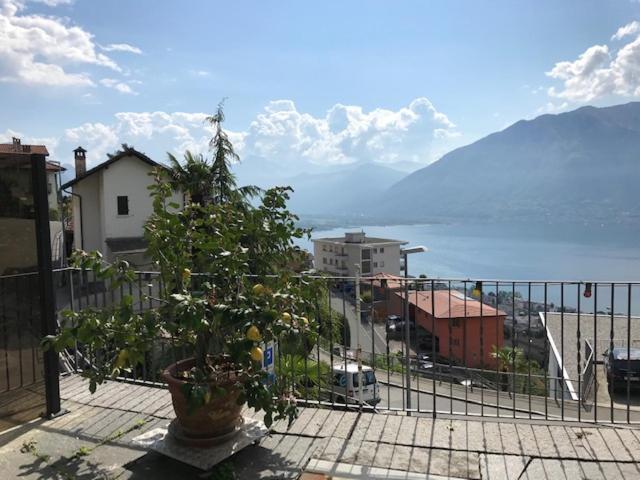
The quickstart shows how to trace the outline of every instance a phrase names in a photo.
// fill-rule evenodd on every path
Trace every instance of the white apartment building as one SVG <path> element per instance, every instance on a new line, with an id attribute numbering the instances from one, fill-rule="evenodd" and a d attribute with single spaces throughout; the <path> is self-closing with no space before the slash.
<path id="1" fill-rule="evenodd" d="M 112 261 L 117 258 L 125 259 L 138 267 L 148 267 L 148 260 L 145 255 L 147 245 L 144 236 L 144 225 L 153 211 L 153 202 L 147 187 L 154 181 L 150 174 L 155 167 L 166 168 L 133 148 L 127 148 L 91 169 L 86 170 L 86 152 L 81 146 L 74 150 L 75 157 L 76 178 L 62 186 L 62 190 L 71 188 L 73 203 L 74 248 L 89 251 L 99 250 L 107 261 Z M 175 192 L 172 202 L 183 205 L 182 193 Z"/>
<path id="2" fill-rule="evenodd" d="M 311 239 L 314 244 L 314 262 L 316 270 L 326 272 L 334 276 L 354 277 L 356 273 L 356 265 L 360 265 L 360 273 L 363 277 L 381 273 L 386 273 L 394 275 L 400 275 L 401 269 L 401 247 L 409 242 L 398 240 L 369 237 L 363 232 L 346 232 L 344 237 Z"/>

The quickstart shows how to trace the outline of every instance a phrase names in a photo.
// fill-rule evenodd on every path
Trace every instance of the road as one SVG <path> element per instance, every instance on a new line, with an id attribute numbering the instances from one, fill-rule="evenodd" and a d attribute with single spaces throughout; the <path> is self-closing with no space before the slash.
<path id="1" fill-rule="evenodd" d="M 483 415 L 511 417 L 515 416 L 521 418 L 545 418 L 590 421 L 597 415 L 598 420 L 610 419 L 622 423 L 627 421 L 640 422 L 640 400 L 636 403 L 632 398 L 632 405 L 628 412 L 625 404 L 618 402 L 611 405 L 598 399 L 598 407 L 594 408 L 593 402 L 581 406 L 577 401 L 521 394 L 511 395 L 507 392 L 499 392 L 489 389 L 476 388 L 472 389 L 456 383 L 440 382 L 414 376 L 412 380 L 412 408 L 433 411 L 433 388 L 436 392 L 436 410 L 439 412 Z M 351 302 L 339 295 L 331 294 L 331 309 L 344 315 L 348 322 L 350 330 L 350 349 L 357 349 L 357 333 L 359 328 L 362 351 L 366 354 L 373 351 L 377 354 L 386 354 L 386 346 L 384 326 L 374 326 L 370 323 L 361 323 L 356 316 L 355 308 Z M 378 369 L 376 373 L 380 386 L 381 397 L 380 408 L 402 409 L 406 408 L 406 394 L 403 388 L 404 380 L 402 375 Z"/>
<path id="2" fill-rule="evenodd" d="M 342 296 L 332 293 L 331 298 L 331 308 L 336 312 L 344 315 L 347 320 L 350 331 L 350 348 L 355 350 L 357 347 L 357 333 L 359 329 L 361 346 L 363 352 L 372 352 L 375 348 L 375 353 L 386 353 L 386 342 L 384 333 L 379 329 L 372 326 L 374 322 L 360 322 L 357 318 L 354 305 L 346 297 L 344 301 Z"/>

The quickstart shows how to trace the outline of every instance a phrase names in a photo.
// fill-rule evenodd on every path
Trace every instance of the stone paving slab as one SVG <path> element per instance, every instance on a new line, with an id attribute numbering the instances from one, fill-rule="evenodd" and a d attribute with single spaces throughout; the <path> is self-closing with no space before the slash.
<path id="1" fill-rule="evenodd" d="M 454 478 L 491 479 L 529 478 L 533 480 L 555 479 L 640 478 L 640 431 L 636 428 L 551 423 L 547 424 L 515 422 L 507 419 L 500 421 L 476 418 L 434 418 L 307 408 L 302 408 L 298 418 L 290 427 L 286 420 L 275 423 L 271 435 L 258 446 L 248 447 L 232 457 L 230 463 L 239 478 L 296 478 L 311 459 L 354 466 L 360 471 L 410 472 L 423 478 L 428 474 Z M 67 376 L 61 383 L 63 405 L 70 413 L 48 421 L 40 421 L 0 436 L 0 478 L 54 478 L 57 473 L 44 463 L 34 464 L 37 459 L 33 454 L 19 452 L 25 442 L 34 441 L 52 460 L 69 457 L 82 446 L 97 446 L 89 456 L 75 458 L 71 464 L 80 478 L 160 479 L 171 478 L 201 478 L 201 472 L 134 446 L 131 441 L 133 437 L 151 429 L 165 426 L 174 416 L 168 392 L 160 389 L 115 382 L 100 386 L 95 395 L 89 395 L 85 380 Z M 138 424 L 142 419 L 146 423 L 112 441 L 104 442 L 115 434 Z M 261 414 L 250 410 L 244 412 L 254 418 L 261 419 Z"/>
<path id="2" fill-rule="evenodd" d="M 519 479 L 529 461 L 529 457 L 506 455 L 480 454 L 480 471 L 482 480 L 506 480 Z"/>
<path id="3" fill-rule="evenodd" d="M 521 478 L 524 480 L 576 480 L 580 479 L 597 480 L 628 479 L 636 479 L 640 478 L 640 469 L 637 463 L 597 462 L 591 462 L 571 460 L 533 459 L 524 472 L 521 477 L 508 477 L 511 478 Z"/>

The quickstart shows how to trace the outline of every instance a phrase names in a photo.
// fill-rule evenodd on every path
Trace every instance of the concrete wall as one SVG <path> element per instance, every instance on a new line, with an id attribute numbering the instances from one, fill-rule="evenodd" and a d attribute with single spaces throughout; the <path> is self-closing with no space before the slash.
<path id="1" fill-rule="evenodd" d="M 394 275 L 400 275 L 400 245 L 396 244 L 375 245 L 359 244 L 352 243 L 336 244 L 331 242 L 314 241 L 314 261 L 316 269 L 337 275 L 354 277 L 356 273 L 355 264 L 363 266 L 362 255 L 362 250 L 367 249 L 371 251 L 369 266 L 369 271 L 364 273 L 365 268 L 361 268 L 361 276 L 374 275 L 378 273 L 386 273 Z M 346 267 L 346 270 L 337 268 L 337 265 Z M 322 250 L 325 245 L 327 250 Z M 327 259 L 327 264 L 322 260 Z M 345 256 L 341 255 L 344 251 Z"/>
<path id="2" fill-rule="evenodd" d="M 104 223 L 105 227 L 104 238 L 139 237 L 143 235 L 145 222 L 151 214 L 153 209 L 147 186 L 151 183 L 152 178 L 148 175 L 153 168 L 135 157 L 125 157 L 102 170 L 103 181 Z M 117 196 L 128 196 L 129 202 L 129 215 L 118 215 L 117 208 Z"/>
<path id="3" fill-rule="evenodd" d="M 60 215 L 60 206 L 58 203 L 58 173 L 49 171 L 47 173 L 48 203 L 49 209 L 56 209 Z"/>
<path id="4" fill-rule="evenodd" d="M 123 158 L 74 185 L 74 192 L 82 195 L 84 236 L 84 250 L 100 250 L 109 262 L 114 259 L 106 244 L 106 238 L 140 237 L 144 236 L 144 225 L 154 209 L 148 186 L 154 181 L 149 174 L 153 167 L 133 156 Z M 74 215 L 75 247 L 80 249 L 80 224 L 79 201 L 74 197 Z M 117 204 L 117 196 L 128 196 L 129 213 L 125 215 L 118 215 Z M 182 195 L 176 192 L 170 200 L 182 206 Z"/>
<path id="5" fill-rule="evenodd" d="M 72 187 L 72 191 L 82 197 L 81 201 L 74 195 L 73 200 L 74 236 L 74 248 L 89 251 L 98 250 L 105 253 L 105 245 L 103 239 L 103 228 L 101 210 L 101 174 L 97 173 L 84 179 Z M 80 204 L 83 206 L 81 211 Z"/>
<path id="6" fill-rule="evenodd" d="M 0 218 L 0 275 L 12 273 L 13 271 L 27 269 L 36 269 L 37 265 L 37 258 L 35 220 L 31 219 L 5 218 Z M 62 229 L 62 224 L 58 221 L 50 222 L 50 232 L 53 251 L 55 237 Z M 57 252 L 53 252 L 54 260 Z"/>

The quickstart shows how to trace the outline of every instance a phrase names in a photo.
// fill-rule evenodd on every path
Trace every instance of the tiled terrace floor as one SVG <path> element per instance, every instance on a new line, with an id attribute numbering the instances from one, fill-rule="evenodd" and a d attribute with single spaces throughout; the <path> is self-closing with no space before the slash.
<path id="1" fill-rule="evenodd" d="M 285 423 L 275 424 L 272 434 L 258 445 L 248 447 L 234 456 L 230 462 L 237 478 L 297 478 L 305 468 L 328 471 L 333 470 L 333 478 L 401 478 L 544 479 L 585 479 L 640 478 L 640 429 L 623 426 L 595 426 L 531 423 L 486 419 L 408 417 L 403 415 L 348 412 L 306 408 L 288 430 Z M 0 478 L 48 479 L 53 478 L 106 479 L 227 478 L 204 473 L 181 463 L 144 450 L 132 443 L 132 439 L 144 431 L 166 425 L 174 415 L 167 390 L 113 382 L 99 388 L 94 396 L 89 393 L 86 384 L 77 375 L 62 379 L 63 406 L 70 412 L 52 420 L 38 420 L 0 435 Z"/>

